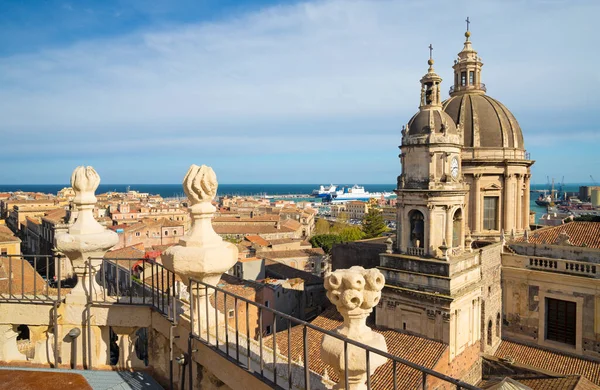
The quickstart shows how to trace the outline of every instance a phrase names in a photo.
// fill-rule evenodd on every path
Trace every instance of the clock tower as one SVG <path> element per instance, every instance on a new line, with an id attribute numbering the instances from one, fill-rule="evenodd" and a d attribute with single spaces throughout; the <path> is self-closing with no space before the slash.
<path id="1" fill-rule="evenodd" d="M 464 208 L 467 189 L 463 179 L 461 167 L 462 137 L 461 130 L 447 113 L 442 110 L 440 91 L 441 77 L 435 73 L 431 56 L 432 48 L 430 44 L 429 70 L 420 81 L 421 85 L 419 110 L 402 129 L 402 141 L 400 157 L 402 172 L 398 178 L 397 191 L 397 251 L 409 255 L 424 257 L 433 257 L 446 259 L 463 251 L 465 240 Z"/>

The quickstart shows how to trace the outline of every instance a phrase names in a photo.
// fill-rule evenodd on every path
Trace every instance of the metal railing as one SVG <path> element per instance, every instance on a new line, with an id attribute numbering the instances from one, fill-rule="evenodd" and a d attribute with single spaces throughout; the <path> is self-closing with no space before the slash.
<path id="1" fill-rule="evenodd" d="M 22 303 L 48 305 L 52 305 L 51 313 L 51 319 L 53 339 L 52 347 L 54 360 L 50 367 L 57 368 L 61 362 L 58 350 L 58 319 L 59 315 L 58 310 L 62 300 L 61 262 L 65 257 L 54 255 L 4 255 L 0 256 L 0 303 Z M 56 267 L 56 281 L 51 280 L 50 276 L 54 273 L 50 267 Z"/>
<path id="2" fill-rule="evenodd" d="M 477 90 L 482 90 L 487 93 L 487 89 L 484 83 L 475 83 L 477 84 L 461 85 L 460 85 L 456 87 L 455 86 L 451 86 L 449 90 L 449 94 L 452 94 L 456 89 L 457 93 L 459 91 L 465 91 L 479 89 Z"/>
<path id="3" fill-rule="evenodd" d="M 320 346 L 322 336 L 327 335 L 343 342 L 344 362 L 348 361 L 349 348 L 354 355 L 358 349 L 364 351 L 367 389 L 382 388 L 395 390 L 407 388 L 407 379 L 401 376 L 400 369 L 405 375 L 407 370 L 411 370 L 412 388 L 427 389 L 431 379 L 462 389 L 476 390 L 476 387 L 399 357 L 345 337 L 332 331 L 321 328 L 216 286 L 191 278 L 188 287 L 191 297 L 198 296 L 202 290 L 206 297 L 202 302 L 194 298 L 190 299 L 190 314 L 191 330 L 188 355 L 193 354 L 193 340 L 203 343 L 233 363 L 245 368 L 266 383 L 274 387 L 291 389 L 294 384 L 308 390 L 317 383 L 311 383 L 311 377 L 318 376 L 318 381 L 323 376 L 315 370 L 320 366 L 311 355 L 310 341 Z M 371 362 L 375 354 L 389 360 L 375 374 L 371 374 Z M 265 338 L 262 332 L 265 314 L 271 316 L 269 336 Z M 250 327 L 256 325 L 249 320 L 251 311 L 257 315 L 258 330 L 254 336 L 250 333 Z M 348 366 L 345 365 L 343 378 L 336 378 L 334 373 L 331 377 L 345 383 L 348 389 L 349 379 Z M 229 325 L 228 302 L 233 302 L 233 326 Z M 295 346 L 296 351 L 301 350 L 301 361 L 293 361 L 292 350 Z M 239 306 L 246 312 L 240 330 Z M 287 325 L 278 335 L 277 330 L 278 319 Z M 392 383 L 383 387 L 382 378 L 390 376 Z M 222 326 L 217 325 L 220 316 L 224 316 L 227 324 Z M 189 388 L 192 389 L 193 374 L 190 367 L 189 373 Z M 223 314 L 219 314 L 220 301 L 219 296 L 222 301 Z M 200 311 L 204 314 L 203 318 L 195 318 Z M 211 292 L 214 305 L 210 304 Z M 279 354 L 278 347 L 285 351 Z"/>
<path id="4" fill-rule="evenodd" d="M 179 299 L 178 283 L 175 273 L 154 260 L 143 258 L 89 258 L 87 264 L 88 272 L 92 272 L 93 267 L 99 268 L 99 275 L 96 275 L 96 281 L 102 286 L 102 293 L 95 295 L 89 294 L 90 304 L 109 304 L 142 305 L 150 306 L 166 317 L 171 322 L 175 321 L 177 316 L 183 312 L 183 305 Z M 140 267 L 140 277 L 136 276 L 133 271 L 134 267 Z M 90 277 L 88 289 L 92 291 L 93 282 Z"/>
<path id="5" fill-rule="evenodd" d="M 0 255 L 0 302 L 14 302 L 47 303 L 60 302 L 62 298 L 61 285 L 62 287 L 60 262 L 63 257 L 52 255 L 21 255 Z M 56 267 L 56 281 L 52 280 L 53 273 L 52 267 Z"/>

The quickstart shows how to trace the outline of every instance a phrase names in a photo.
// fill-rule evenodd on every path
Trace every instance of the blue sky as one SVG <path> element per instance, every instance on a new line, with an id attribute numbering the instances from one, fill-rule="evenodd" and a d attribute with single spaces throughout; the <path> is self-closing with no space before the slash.
<path id="1" fill-rule="evenodd" d="M 0 16 L 0 184 L 66 183 L 75 165 L 93 165 L 106 183 L 179 183 L 192 163 L 212 165 L 222 183 L 394 183 L 400 171 L 398 152 L 401 126 L 418 110 L 419 78 L 426 72 L 429 42 L 433 44 L 437 72 L 444 78 L 443 89 L 451 87 L 453 58 L 462 48 L 465 16 L 471 17 L 472 42 L 484 62 L 482 77 L 489 95 L 503 102 L 515 115 L 523 128 L 526 147 L 536 161 L 533 170 L 533 183 L 545 183 L 547 175 L 570 182 L 588 182 L 590 175 L 600 176 L 600 110 L 596 107 L 600 84 L 597 19 L 600 3 L 594 0 L 468 1 L 354 1 L 350 0 L 297 2 L 216 0 L 28 1 L 4 1 Z"/>

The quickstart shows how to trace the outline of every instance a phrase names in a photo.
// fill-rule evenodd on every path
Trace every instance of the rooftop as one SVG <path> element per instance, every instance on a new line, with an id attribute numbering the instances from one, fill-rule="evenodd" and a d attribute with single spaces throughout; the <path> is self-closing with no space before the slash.
<path id="1" fill-rule="evenodd" d="M 559 236 L 564 231 L 569 237 L 569 241 L 575 246 L 587 246 L 585 247 L 600 249 L 600 222 L 582 222 L 574 221 L 562 225 L 543 228 L 532 232 L 529 236 L 528 242 L 538 244 L 552 244 L 556 243 Z M 524 237 L 518 237 L 515 242 L 524 242 Z"/>

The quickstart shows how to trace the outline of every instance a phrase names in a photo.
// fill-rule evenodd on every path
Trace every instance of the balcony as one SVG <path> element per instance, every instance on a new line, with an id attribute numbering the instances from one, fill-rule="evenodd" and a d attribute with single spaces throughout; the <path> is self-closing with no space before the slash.
<path id="1" fill-rule="evenodd" d="M 407 360 L 345 337 L 335 332 L 301 320 L 231 292 L 220 286 L 214 286 L 192 278 L 184 286 L 175 274 L 160 264 L 144 258 L 89 258 L 102 263 L 95 281 L 102 286 L 101 294 L 89 298 L 83 324 L 100 324 L 98 317 L 101 311 L 108 313 L 104 325 L 114 327 L 119 322 L 111 318 L 110 311 L 119 311 L 119 317 L 129 312 L 132 317 L 136 309 L 149 310 L 158 315 L 168 326 L 162 336 L 170 339 L 173 344 L 187 344 L 183 358 L 195 360 L 200 347 L 206 356 L 207 348 L 216 355 L 210 359 L 222 358 L 221 365 L 233 364 L 254 378 L 258 378 L 267 388 L 293 389 L 300 388 L 310 389 L 329 387 L 337 382 L 350 383 L 352 374 L 347 367 L 338 376 L 333 368 L 324 364 L 319 355 L 319 347 L 324 334 L 343 343 L 345 358 L 361 355 L 365 357 L 366 383 L 367 389 L 404 389 L 408 385 L 424 389 L 445 384 L 445 388 L 474 389 L 477 388 Z M 0 303 L 16 305 L 47 306 L 51 319 L 47 324 L 51 330 L 62 328 L 61 307 L 70 305 L 65 300 L 65 293 L 71 290 L 46 278 L 32 279 L 34 264 L 47 270 L 53 263 L 57 271 L 61 269 L 60 263 L 69 259 L 61 257 L 11 255 L 2 257 L 4 272 L 14 278 L 0 290 Z M 56 368 L 68 368 L 69 362 L 61 360 L 61 350 L 67 347 L 57 337 L 52 337 L 49 366 Z M 195 388 L 196 374 L 190 368 L 184 378 L 169 378 L 170 388 L 176 388 L 175 383 L 184 381 L 185 387 Z M 84 361 L 84 369 L 102 369 L 106 367 L 94 357 L 87 356 Z M 370 365 L 378 356 L 387 362 L 373 374 Z M 93 350 L 94 344 L 90 338 L 83 337 L 86 352 Z M 177 358 L 169 361 L 171 375 L 178 366 Z M 271 326 L 271 334 L 267 335 L 260 331 L 265 323 Z M 194 298 L 201 290 L 209 298 L 203 301 Z M 150 365 L 155 365 L 161 358 L 157 356 L 149 356 Z M 87 272 L 92 273 L 92 261 L 88 261 Z M 143 274 L 135 275 L 134 269 L 144 269 Z M 92 291 L 92 280 L 89 279 L 88 291 Z M 225 324 L 221 319 L 225 316 L 229 317 Z M 143 327 L 150 324 L 142 322 L 138 326 Z M 126 359 L 126 352 L 121 352 L 121 357 Z"/>
<path id="2" fill-rule="evenodd" d="M 414 247 L 408 247 L 407 250 L 407 254 L 411 256 L 414 256 L 421 257 L 425 255 L 425 250 L 424 248 Z"/>
<path id="3" fill-rule="evenodd" d="M 488 92 L 484 83 L 480 83 L 478 84 L 463 85 L 455 88 L 455 86 L 451 86 L 449 90 L 449 94 L 456 92 L 475 90 L 481 90 L 485 92 Z"/>

